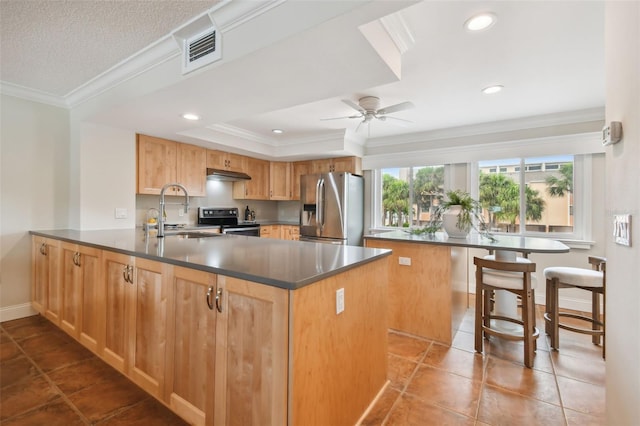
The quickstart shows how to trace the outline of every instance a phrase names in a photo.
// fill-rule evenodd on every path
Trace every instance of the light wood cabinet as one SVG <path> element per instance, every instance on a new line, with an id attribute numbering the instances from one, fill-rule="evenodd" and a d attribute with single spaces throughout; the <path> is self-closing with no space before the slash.
<path id="1" fill-rule="evenodd" d="M 291 192 L 292 192 L 291 200 L 300 200 L 300 192 L 301 176 L 311 173 L 311 162 L 307 161 L 302 161 L 298 162 L 293 162 L 292 165 Z"/>
<path id="2" fill-rule="evenodd" d="M 269 183 L 270 163 L 269 161 L 246 157 L 246 173 L 251 176 L 251 180 L 239 181 L 233 183 L 233 199 L 239 199 L 264 200 L 269 200 Z"/>
<path id="3" fill-rule="evenodd" d="M 288 355 L 288 290 L 223 276 L 218 276 L 218 289 L 221 294 L 221 311 L 218 316 L 216 327 L 215 380 L 215 425 L 241 424 L 246 425 L 283 425 L 287 423 Z"/>
<path id="4" fill-rule="evenodd" d="M 164 384 L 166 340 L 166 313 L 167 307 L 166 286 L 162 276 L 169 265 L 162 263 L 111 252 L 104 252 L 103 260 L 106 290 L 105 298 L 106 310 L 106 324 L 103 358 L 114 367 L 124 373 L 151 395 L 161 398 Z"/>
<path id="5" fill-rule="evenodd" d="M 247 157 L 240 155 L 217 150 L 207 150 L 207 156 L 206 167 L 215 169 L 232 171 L 237 172 L 246 172 L 246 161 Z"/>
<path id="6" fill-rule="evenodd" d="M 216 274 L 179 267 L 174 267 L 171 276 L 169 296 L 170 314 L 168 323 L 167 340 L 168 344 L 165 401 L 172 410 L 193 425 L 212 425 L 214 409 L 215 328 L 217 315 L 215 306 L 216 284 Z"/>
<path id="7" fill-rule="evenodd" d="M 158 195 L 165 184 L 177 182 L 183 184 L 191 196 L 206 196 L 205 190 L 207 150 L 201 147 L 190 145 L 155 137 L 138 134 L 137 139 L 137 193 Z M 176 188 L 171 188 L 165 195 L 179 195 Z"/>
<path id="8" fill-rule="evenodd" d="M 316 160 L 311 162 L 312 166 L 312 173 L 344 172 L 347 172 L 360 175 L 362 174 L 362 165 L 361 158 L 357 157 L 340 157 L 328 159 Z"/>
<path id="9" fill-rule="evenodd" d="M 32 291 L 31 302 L 32 306 L 36 311 L 45 316 L 54 323 L 59 324 L 62 299 L 60 283 L 60 245 L 59 241 L 37 236 L 32 236 Z"/>
<path id="10" fill-rule="evenodd" d="M 281 239 L 281 226 L 279 225 L 261 225 L 260 228 L 260 237 L 265 238 Z"/>
<path id="11" fill-rule="evenodd" d="M 270 172 L 269 176 L 270 182 L 270 200 L 290 200 L 292 196 L 292 188 L 291 183 L 292 177 L 292 165 L 288 162 L 270 162 Z"/>
<path id="12" fill-rule="evenodd" d="M 62 304 L 60 322 L 60 327 L 69 334 L 80 341 L 81 331 L 85 331 L 87 342 L 92 350 L 97 351 L 98 333 L 98 319 L 97 315 L 99 306 L 99 268 L 100 250 L 84 246 L 62 242 L 61 247 L 62 269 L 61 280 Z"/>
<path id="13" fill-rule="evenodd" d="M 281 238 L 285 240 L 291 240 L 298 241 L 300 238 L 299 230 L 299 226 L 287 225 L 282 225 L 281 228 Z"/>

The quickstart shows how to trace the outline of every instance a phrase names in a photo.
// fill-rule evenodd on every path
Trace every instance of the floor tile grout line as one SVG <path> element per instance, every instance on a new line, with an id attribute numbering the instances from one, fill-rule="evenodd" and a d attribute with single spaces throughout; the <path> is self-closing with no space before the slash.
<path id="1" fill-rule="evenodd" d="M 1 328 L 4 332 L 19 349 L 22 353 L 36 369 L 39 373 L 58 394 L 63 401 L 78 415 L 81 421 L 86 425 L 91 425 L 91 423 L 69 399 L 68 397 L 49 376 L 31 356 L 26 351 L 21 344 L 16 341 L 13 336 L 3 327 Z M 33 411 L 38 410 L 50 404 L 52 402 L 50 401 L 30 409 L 4 420 L 5 421 L 20 416 L 25 415 Z M 28 337 L 38 336 L 36 335 Z"/>

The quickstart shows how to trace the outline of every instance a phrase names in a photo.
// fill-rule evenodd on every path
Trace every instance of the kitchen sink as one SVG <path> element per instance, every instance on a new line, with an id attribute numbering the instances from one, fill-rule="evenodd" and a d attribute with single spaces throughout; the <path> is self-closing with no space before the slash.
<path id="1" fill-rule="evenodd" d="M 197 231 L 165 231 L 165 237 L 176 237 L 182 239 L 195 239 L 204 238 L 219 237 L 225 235 L 220 233 L 213 233 Z"/>

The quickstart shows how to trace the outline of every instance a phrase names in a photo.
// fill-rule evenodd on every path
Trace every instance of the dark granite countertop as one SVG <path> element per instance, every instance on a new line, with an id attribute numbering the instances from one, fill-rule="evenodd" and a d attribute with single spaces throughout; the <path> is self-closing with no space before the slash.
<path id="1" fill-rule="evenodd" d="M 494 236 L 495 242 L 476 233 L 471 233 L 465 238 L 449 238 L 446 233 L 438 232 L 433 235 L 415 235 L 403 230 L 394 231 L 384 232 L 364 236 L 365 239 L 373 239 L 415 243 L 476 248 L 480 248 L 490 250 L 513 251 L 527 253 L 565 253 L 570 251 L 570 248 L 561 242 L 548 238 L 508 235 L 501 234 Z"/>
<path id="2" fill-rule="evenodd" d="M 146 237 L 142 229 L 102 230 L 83 231 L 65 229 L 55 230 L 30 231 L 32 235 L 37 235 L 149 259 L 288 289 L 296 289 L 388 255 L 392 252 L 388 250 L 349 246 L 337 246 L 328 244 L 270 239 L 237 235 L 221 235 L 213 237 L 184 239 L 177 236 L 168 236 L 163 239 L 152 236 Z"/>

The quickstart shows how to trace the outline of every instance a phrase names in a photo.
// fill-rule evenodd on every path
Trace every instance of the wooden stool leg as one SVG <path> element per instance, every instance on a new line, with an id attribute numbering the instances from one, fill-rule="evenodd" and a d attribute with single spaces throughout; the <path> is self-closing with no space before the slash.
<path id="1" fill-rule="evenodd" d="M 476 274 L 476 283 L 475 314 L 475 326 L 474 330 L 475 344 L 475 348 L 476 352 L 482 353 L 483 349 L 483 340 L 482 342 L 483 334 L 482 328 L 483 320 L 483 292 L 481 284 L 480 285 L 481 279 L 480 274 Z"/>
<path id="2" fill-rule="evenodd" d="M 552 332 L 550 336 L 551 348 L 558 351 L 559 339 L 559 282 L 557 278 L 551 279 L 551 293 L 552 305 L 551 320 Z"/>
<path id="3" fill-rule="evenodd" d="M 483 300 L 483 325 L 487 328 L 491 328 L 491 313 L 492 303 L 491 298 L 492 300 L 492 294 L 495 291 L 485 290 L 483 293 L 484 297 Z M 488 340 L 489 338 L 489 334 L 483 333 L 484 337 Z M 495 293 L 493 298 L 495 299 Z"/>
<path id="4" fill-rule="evenodd" d="M 524 344 L 524 363 L 527 368 L 532 368 L 533 364 L 534 350 L 533 346 L 532 319 L 532 306 L 531 291 L 530 291 L 523 294 L 522 301 L 523 322 Z"/>
<path id="5" fill-rule="evenodd" d="M 607 358 L 605 357 L 606 337 L 606 287 L 605 287 L 602 294 L 603 302 L 602 320 L 603 326 L 603 337 L 602 341 L 603 353 L 603 358 Z"/>
<path id="6" fill-rule="evenodd" d="M 530 327 L 532 335 L 535 333 L 536 323 L 536 313 L 535 294 L 535 290 L 531 289 L 531 316 L 532 322 Z M 533 345 L 533 352 L 537 351 L 537 339 L 533 338 L 535 339 L 532 339 Z"/>
<path id="7" fill-rule="evenodd" d="M 594 321 L 600 321 L 600 310 L 599 295 L 596 291 L 592 291 L 592 320 L 593 318 L 592 326 L 592 330 L 596 331 L 601 329 L 600 325 L 599 325 Z M 592 342 L 597 345 L 600 344 L 600 335 L 592 335 Z"/>
<path id="8" fill-rule="evenodd" d="M 550 280 L 546 280 L 545 295 L 545 314 L 551 319 L 552 305 L 552 301 Z M 551 322 L 545 320 L 545 333 L 550 336 L 552 332 Z"/>

